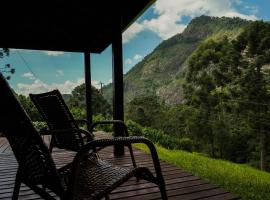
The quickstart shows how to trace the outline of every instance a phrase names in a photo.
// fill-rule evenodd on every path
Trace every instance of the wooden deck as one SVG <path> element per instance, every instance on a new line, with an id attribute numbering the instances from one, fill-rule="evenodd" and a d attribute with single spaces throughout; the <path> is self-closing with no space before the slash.
<path id="1" fill-rule="evenodd" d="M 183 200 L 199 199 L 203 200 L 207 199 L 212 200 L 227 200 L 240 199 L 239 197 L 202 179 L 163 161 L 161 161 L 162 170 L 165 181 L 169 199 L 172 200 L 176 199 Z M 17 163 L 5 138 L 0 137 L 0 200 L 7 199 L 11 199 L 14 183 L 17 166 Z M 133 200 L 138 199 L 142 200 L 151 199 L 160 199 L 159 189 L 153 184 L 143 181 L 136 182 L 136 179 L 131 179 L 115 190 L 110 194 L 111 199 L 126 199 Z M 108 147 L 101 151 L 100 156 L 109 160 L 113 163 L 124 166 L 130 166 L 131 162 L 128 152 L 125 156 L 118 158 L 114 158 L 112 148 Z M 71 161 L 75 153 L 61 150 L 54 150 L 53 157 L 57 165 L 60 166 Z M 137 163 L 153 169 L 153 166 L 149 155 L 139 150 L 135 149 L 134 151 Z M 23 185 L 20 191 L 20 199 L 28 200 L 31 199 L 40 199 L 40 197 L 33 193 L 30 189 Z M 104 137 L 104 133 L 98 136 Z"/>

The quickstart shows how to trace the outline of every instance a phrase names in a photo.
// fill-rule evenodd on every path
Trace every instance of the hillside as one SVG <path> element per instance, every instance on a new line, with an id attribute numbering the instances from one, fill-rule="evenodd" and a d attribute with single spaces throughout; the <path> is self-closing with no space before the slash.
<path id="1" fill-rule="evenodd" d="M 133 67 L 124 77 L 124 84 L 125 101 L 126 103 L 130 101 L 136 96 L 157 95 L 160 99 L 165 101 L 165 103 L 172 105 L 181 103 L 182 99 L 182 75 L 184 70 L 187 66 L 187 62 L 189 57 L 196 49 L 200 43 L 209 39 L 217 40 L 226 35 L 230 38 L 236 37 L 250 22 L 239 18 L 231 18 L 223 17 L 221 18 L 205 16 L 200 17 L 194 18 L 183 32 L 174 36 L 169 39 L 164 41 L 155 48 L 153 52 L 148 55 L 140 62 Z M 110 103 L 112 98 L 112 85 L 108 85 L 104 87 L 104 96 Z"/>

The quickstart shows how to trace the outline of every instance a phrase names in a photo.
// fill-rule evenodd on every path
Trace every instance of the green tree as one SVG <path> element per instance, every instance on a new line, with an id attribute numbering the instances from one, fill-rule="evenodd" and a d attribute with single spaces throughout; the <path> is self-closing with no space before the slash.
<path id="1" fill-rule="evenodd" d="M 221 157 L 225 155 L 235 155 L 227 148 L 228 146 L 241 151 L 250 148 L 253 144 L 248 146 L 238 144 L 235 139 L 245 138 L 245 143 L 254 142 L 257 134 L 260 141 L 261 170 L 266 170 L 267 166 L 267 142 L 269 141 L 268 134 L 270 128 L 269 122 L 269 107 L 268 103 L 270 99 L 269 75 L 270 55 L 270 24 L 262 22 L 254 22 L 239 35 L 236 40 L 230 41 L 226 38 L 220 41 L 209 41 L 202 44 L 190 59 L 189 66 L 186 76 L 186 82 L 184 86 L 184 91 L 187 104 L 197 109 L 204 117 L 207 138 L 211 146 L 213 156 L 216 154 L 216 146 Z M 224 141 L 230 141 L 229 143 Z"/>
<path id="2" fill-rule="evenodd" d="M 260 165 L 262 170 L 267 170 L 267 143 L 269 139 L 268 133 L 270 130 L 270 124 L 264 122 L 269 120 L 269 108 L 268 104 L 270 99 L 269 81 L 268 83 L 270 73 L 268 67 L 270 64 L 270 24 L 258 21 L 251 24 L 237 39 L 234 43 L 235 47 L 241 54 L 241 59 L 242 65 L 238 66 L 244 73 L 239 79 L 239 84 L 241 87 L 242 92 L 242 96 L 241 96 L 244 101 L 251 102 L 251 104 L 244 104 L 245 109 L 249 115 L 250 119 L 250 123 L 252 127 L 257 131 L 260 142 Z"/>
<path id="3" fill-rule="evenodd" d="M 143 96 L 141 97 L 137 97 L 127 104 L 126 109 L 125 118 L 133 121 L 143 126 L 147 126 L 156 128 L 160 128 L 164 106 L 163 103 L 159 102 L 158 97 L 156 96 Z"/>
<path id="4" fill-rule="evenodd" d="M 43 121 L 38 111 L 33 103 L 30 98 L 20 94 L 19 96 L 18 94 L 18 98 L 24 108 L 30 117 L 32 121 Z"/>
<path id="5" fill-rule="evenodd" d="M 85 99 L 85 84 L 82 84 L 73 89 L 72 94 L 67 103 L 70 108 L 72 112 L 76 113 L 76 116 L 79 117 L 85 117 L 86 114 L 85 109 L 85 104 L 86 106 Z M 105 116 L 110 116 L 111 114 L 112 113 L 110 104 L 104 99 L 101 93 L 97 89 L 92 86 L 91 88 L 92 102 L 92 109 L 93 115 L 101 114 Z"/>
<path id="6" fill-rule="evenodd" d="M 218 145 L 218 150 L 221 154 L 224 145 L 221 135 L 228 134 L 226 129 L 221 130 L 216 128 L 222 121 L 222 115 L 224 107 L 220 105 L 223 100 L 225 101 L 228 95 L 226 86 L 233 82 L 233 77 L 238 73 L 237 69 L 239 53 L 237 53 L 229 40 L 225 37 L 220 41 L 216 41 L 210 40 L 202 44 L 190 59 L 189 63 L 189 67 L 185 77 L 184 92 L 187 105 L 191 105 L 198 110 L 199 124 L 203 123 L 202 129 L 198 131 L 201 133 L 194 133 L 195 135 L 204 136 L 205 141 L 210 145 L 212 156 L 216 157 L 216 145 Z"/>

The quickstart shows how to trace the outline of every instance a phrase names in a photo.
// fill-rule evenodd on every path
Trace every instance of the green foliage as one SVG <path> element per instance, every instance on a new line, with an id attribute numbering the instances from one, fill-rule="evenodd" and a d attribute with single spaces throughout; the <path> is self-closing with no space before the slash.
<path id="1" fill-rule="evenodd" d="M 72 95 L 67 102 L 68 105 L 75 114 L 81 115 L 85 115 L 85 84 L 81 84 L 83 85 L 78 86 L 72 90 Z M 111 112 L 111 107 L 96 88 L 92 87 L 91 89 L 92 101 L 92 109 L 93 115 L 100 114 L 104 115 L 105 116 L 110 116 L 112 111 Z M 79 110 L 76 109 L 80 109 L 81 110 L 81 114 Z"/>
<path id="2" fill-rule="evenodd" d="M 192 151 L 193 147 L 192 141 L 188 138 L 181 138 L 175 137 L 168 135 L 163 132 L 159 130 L 147 127 L 143 127 L 135 122 L 128 120 L 127 123 L 129 134 L 135 136 L 143 136 L 147 138 L 153 142 L 157 143 L 169 149 L 180 149 L 188 151 Z"/>
<path id="3" fill-rule="evenodd" d="M 7 80 L 10 80 L 11 77 L 10 74 L 14 74 L 15 72 L 15 68 L 12 68 L 10 64 L 5 64 L 4 66 L 0 66 L 0 73 L 4 75 Z M 0 48 L 0 59 L 2 59 L 8 56 L 9 56 L 9 49 L 7 48 Z"/>
<path id="4" fill-rule="evenodd" d="M 143 97 L 139 97 L 132 100 L 132 101 L 127 104 L 126 109 L 125 117 L 128 119 L 132 120 L 142 125 L 143 126 L 151 126 L 157 128 L 160 126 L 160 121 L 162 117 L 163 113 L 164 106 L 163 104 L 159 102 L 158 98 L 155 96 L 147 96 Z"/>
<path id="5" fill-rule="evenodd" d="M 84 108 L 73 106 L 69 106 L 70 110 L 72 114 L 75 119 L 86 119 L 86 109 Z"/>
<path id="6" fill-rule="evenodd" d="M 196 141 L 200 139 L 205 143 L 204 147 L 208 148 L 212 156 L 217 157 L 224 158 L 238 162 L 249 162 L 253 154 L 257 151 L 254 146 L 261 146 L 261 159 L 266 165 L 267 153 L 266 143 L 270 141 L 266 132 L 270 130 L 270 123 L 261 122 L 269 120 L 269 108 L 270 92 L 268 82 L 270 72 L 264 67 L 270 64 L 270 32 L 270 25 L 263 22 L 252 22 L 233 42 L 226 37 L 218 41 L 208 40 L 201 44 L 189 60 L 189 67 L 185 75 L 184 94 L 185 94 L 186 104 L 196 110 L 193 115 L 195 118 L 194 122 L 201 128 L 198 130 L 192 130 L 191 133 Z M 260 138 L 260 144 L 257 142 Z M 202 125 L 200 121 L 204 122 Z"/>
<path id="7" fill-rule="evenodd" d="M 42 120 L 41 116 L 33 103 L 30 98 L 23 95 L 18 95 L 18 98 L 20 102 L 30 117 L 32 121 L 42 121 Z"/>
<path id="8" fill-rule="evenodd" d="M 6 57 L 4 56 L 9 56 L 9 49 L 7 48 L 1 48 L 0 51 L 0 59 Z"/>
<path id="9" fill-rule="evenodd" d="M 43 129 L 46 129 L 47 127 L 47 126 L 46 122 L 36 121 L 34 121 L 33 124 L 35 128 L 39 131 Z"/>
<path id="10" fill-rule="evenodd" d="M 260 153 L 266 161 L 270 159 L 269 149 L 265 146 L 270 143 L 270 138 L 267 134 L 270 130 L 269 120 L 270 78 L 270 35 L 269 24 L 262 22 L 253 22 L 242 20 L 238 18 L 219 18 L 203 16 L 193 20 L 182 34 L 177 35 L 165 41 L 141 62 L 136 65 L 125 77 L 125 94 L 129 102 L 126 107 L 126 119 L 130 119 L 141 125 L 151 128 L 134 129 L 138 132 L 169 148 L 179 148 L 179 141 L 175 144 L 175 139 L 186 138 L 191 141 L 193 150 L 205 153 L 217 158 L 221 158 L 240 163 L 250 163 L 257 167 Z M 182 104 L 171 106 L 165 105 L 157 99 L 163 99 L 167 104 L 181 102 Z M 167 100 L 173 97 L 176 101 Z M 176 91 L 175 87 L 181 88 Z"/>
<path id="11" fill-rule="evenodd" d="M 212 183 L 216 184 L 240 196 L 241 198 L 249 200 L 264 200 L 269 199 L 270 187 L 270 174 L 268 173 L 257 170 L 246 165 L 235 164 L 227 161 L 209 158 L 204 156 L 199 155 L 196 153 L 189 153 L 184 151 L 174 150 L 168 150 L 159 146 L 156 146 L 160 159 L 167 161 L 180 167 L 202 178 L 207 179 Z M 147 147 L 140 145 L 135 145 L 138 147 L 147 151 L 148 151 Z"/>
<path id="12" fill-rule="evenodd" d="M 131 120 L 127 120 L 129 121 L 126 121 L 126 126 L 127 124 L 129 134 L 133 136 L 143 136 L 142 128 L 143 128 L 142 126 L 135 122 Z"/>
<path id="13" fill-rule="evenodd" d="M 189 138 L 180 138 L 179 141 L 179 146 L 181 147 L 180 149 L 187 151 L 192 152 L 193 147 L 193 143 L 191 139 Z"/>
<path id="14" fill-rule="evenodd" d="M 101 130 L 107 132 L 113 132 L 113 125 L 109 125 L 105 124 L 107 125 L 99 125 L 95 127 L 95 130 Z M 101 114 L 96 114 L 98 115 L 94 115 L 93 118 L 93 122 L 104 121 L 109 120 L 111 120 L 105 117 Z"/>
<path id="15" fill-rule="evenodd" d="M 67 103 L 75 119 L 85 119 L 86 117 L 86 111 L 85 106 L 86 108 L 85 101 L 85 84 L 83 84 L 73 89 L 72 94 L 67 101 Z M 111 107 L 96 88 L 92 87 L 91 90 L 92 94 L 92 104 L 93 122 L 102 121 L 110 119 L 111 113 Z M 97 130 L 102 130 L 108 132 L 112 132 L 112 126 L 110 125 L 99 125 L 94 129 Z"/>

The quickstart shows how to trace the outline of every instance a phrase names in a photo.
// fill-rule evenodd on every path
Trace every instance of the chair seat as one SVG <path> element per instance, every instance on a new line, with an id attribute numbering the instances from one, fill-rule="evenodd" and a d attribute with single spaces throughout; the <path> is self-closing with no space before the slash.
<path id="1" fill-rule="evenodd" d="M 127 180 L 135 175 L 137 177 L 144 178 L 149 177 L 150 173 L 148 169 L 144 167 L 130 168 L 131 169 L 116 166 L 112 165 L 112 164 L 101 159 L 96 156 L 90 156 L 82 162 L 81 162 L 78 170 L 77 171 L 75 183 L 74 188 L 74 193 L 76 196 L 74 199 L 80 200 L 85 199 L 98 199 L 104 196 L 104 194 L 107 194 Z"/>

